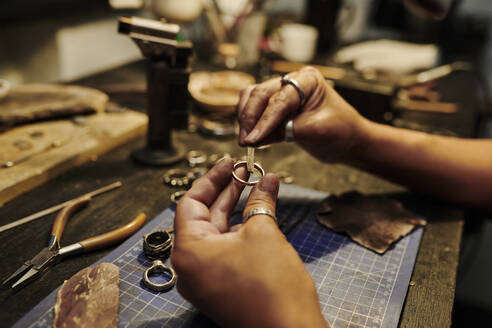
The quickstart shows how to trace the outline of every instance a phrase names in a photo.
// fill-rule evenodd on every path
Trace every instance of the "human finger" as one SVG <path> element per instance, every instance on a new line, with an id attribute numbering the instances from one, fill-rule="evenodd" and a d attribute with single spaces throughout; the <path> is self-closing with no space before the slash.
<path id="1" fill-rule="evenodd" d="M 188 227 L 187 223 L 191 221 L 210 221 L 210 213 L 209 208 L 218 197 L 222 191 L 230 182 L 232 178 L 233 160 L 229 158 L 224 158 L 217 163 L 209 172 L 195 182 L 192 187 L 180 200 L 177 207 L 174 225 L 176 237 Z"/>
<path id="2" fill-rule="evenodd" d="M 244 146 L 244 140 L 256 123 L 268 103 L 270 97 L 281 88 L 280 78 L 275 78 L 256 85 L 249 91 L 248 97 L 243 107 L 239 107 L 240 112 L 238 112 L 238 119 L 240 126 L 239 136 L 238 140 L 240 145 Z"/>
<path id="3" fill-rule="evenodd" d="M 264 208 L 268 210 L 272 213 L 275 213 L 279 187 L 279 181 L 277 176 L 273 174 L 269 173 L 263 177 L 260 181 L 252 190 L 248 198 L 245 208 L 243 212 L 243 217 L 252 210 L 258 208 Z M 276 223 L 268 216 L 263 214 L 255 215 L 255 216 L 267 218 L 272 224 Z M 247 226 L 250 220 L 249 219 L 243 226 Z"/>
<path id="4" fill-rule="evenodd" d="M 231 213 L 235 207 L 243 189 L 244 189 L 244 184 L 238 182 L 234 179 L 231 179 L 228 186 L 222 190 L 216 200 L 210 208 L 210 222 L 216 226 L 218 230 L 222 233 L 229 231 L 229 227 L 228 223 L 229 219 Z M 248 180 L 248 170 L 244 167 L 240 167 L 236 170 L 236 174 L 242 179 Z"/>
<path id="5" fill-rule="evenodd" d="M 265 109 L 256 123 L 254 127 L 244 140 L 245 145 L 251 146 L 255 146 L 259 144 L 271 134 L 284 125 L 291 116 L 292 118 L 302 105 L 300 101 L 307 100 L 311 95 L 317 86 L 318 81 L 317 77 L 318 71 L 313 68 L 305 68 L 297 72 L 289 73 L 289 77 L 297 81 L 304 93 L 304 97 L 302 100 L 298 91 L 293 85 L 289 84 L 284 85 L 280 90 L 276 92 L 271 96 Z"/>

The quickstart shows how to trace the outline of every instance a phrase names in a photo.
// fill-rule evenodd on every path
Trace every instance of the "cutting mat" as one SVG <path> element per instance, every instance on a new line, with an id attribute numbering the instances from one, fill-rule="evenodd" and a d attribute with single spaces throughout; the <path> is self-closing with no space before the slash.
<path id="1" fill-rule="evenodd" d="M 393 327 L 397 326 L 413 268 L 422 232 L 419 228 L 400 241 L 383 255 L 379 255 L 356 244 L 346 237 L 328 230 L 316 222 L 315 215 L 320 202 L 327 194 L 289 185 L 281 185 L 277 213 L 279 222 L 304 218 L 288 235 L 288 239 L 295 247 L 315 281 L 318 291 L 323 314 L 333 327 Z M 152 264 L 142 255 L 142 236 L 149 232 L 171 226 L 174 215 L 174 210 L 170 207 L 145 226 L 146 227 L 98 262 L 112 262 L 120 267 L 120 304 L 119 327 L 214 327 L 213 323 L 199 313 L 174 290 L 164 293 L 158 293 L 146 289 L 141 282 L 143 271 Z M 13 327 L 47 327 L 52 325 L 53 311 L 57 291 L 56 289 Z M 244 198 L 238 206 L 238 210 L 243 207 Z M 236 214 L 234 219 L 238 220 L 240 215 Z"/>
<path id="2" fill-rule="evenodd" d="M 87 116 L 81 116 L 78 125 L 70 120 L 63 120 L 49 121 L 16 127 L 0 134 L 0 165 L 8 161 L 19 161 L 19 163 L 9 168 L 0 168 L 0 204 L 4 203 L 20 194 L 37 186 L 59 175 L 72 167 L 82 164 L 115 147 L 124 143 L 146 131 L 147 115 L 127 110 L 120 113 L 107 113 L 101 112 Z"/>

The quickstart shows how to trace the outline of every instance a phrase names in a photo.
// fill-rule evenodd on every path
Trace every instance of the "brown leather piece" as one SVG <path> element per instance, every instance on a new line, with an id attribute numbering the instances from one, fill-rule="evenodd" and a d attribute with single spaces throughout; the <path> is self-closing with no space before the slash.
<path id="1" fill-rule="evenodd" d="M 54 308 L 55 316 L 53 327 L 57 328 L 68 327 L 99 327 L 104 328 L 117 327 L 118 319 L 119 295 L 119 269 L 116 265 L 109 263 L 102 263 L 92 268 L 86 268 L 73 275 L 69 280 L 65 281 L 57 295 L 57 301 Z"/>
<path id="2" fill-rule="evenodd" d="M 417 226 L 426 226 L 426 221 L 419 218 L 414 214 L 405 208 L 399 201 L 381 196 L 366 196 L 356 192 L 350 192 L 337 196 L 330 196 L 323 201 L 318 211 L 317 219 L 323 225 L 337 232 L 342 232 L 348 234 L 352 240 L 363 246 L 376 252 L 382 254 L 396 241 L 409 233 Z"/>
<path id="3" fill-rule="evenodd" d="M 5 126 L 10 126 L 29 123 L 42 120 L 67 117 L 104 111 L 109 97 L 104 93 L 95 89 L 78 86 L 50 84 L 26 84 L 13 87 L 5 98 L 0 100 L 0 127 Z"/>

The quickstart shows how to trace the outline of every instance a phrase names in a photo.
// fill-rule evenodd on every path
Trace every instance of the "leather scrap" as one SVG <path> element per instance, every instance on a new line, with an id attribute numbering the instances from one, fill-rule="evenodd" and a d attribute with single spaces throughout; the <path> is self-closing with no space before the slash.
<path id="1" fill-rule="evenodd" d="M 363 195 L 357 192 L 349 192 L 338 196 L 330 196 L 324 200 L 321 204 L 317 214 L 318 221 L 323 225 L 337 232 L 342 232 L 348 234 L 353 241 L 365 247 L 378 253 L 383 254 L 391 245 L 402 237 L 408 234 L 418 226 L 425 226 L 427 222 L 403 207 L 401 202 L 382 196 L 369 196 Z"/>
<path id="2" fill-rule="evenodd" d="M 98 90 L 92 88 L 70 85 L 46 84 L 26 84 L 13 87 L 9 92 L 6 97 L 0 100 L 0 127 L 4 127 L 11 126 L 49 119 L 62 118 L 77 115 L 88 114 L 104 111 L 109 98 L 106 94 Z"/>
<path id="3" fill-rule="evenodd" d="M 118 319 L 119 295 L 119 269 L 116 265 L 109 263 L 102 263 L 94 267 L 83 269 L 64 282 L 58 293 L 56 303 L 54 308 L 55 314 L 53 325 L 55 328 L 70 327 L 98 327 L 102 328 L 117 327 Z"/>

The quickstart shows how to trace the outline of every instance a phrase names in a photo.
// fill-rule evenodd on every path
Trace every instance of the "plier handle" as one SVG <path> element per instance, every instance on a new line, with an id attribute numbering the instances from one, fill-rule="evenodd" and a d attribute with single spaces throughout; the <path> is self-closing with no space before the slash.
<path id="1" fill-rule="evenodd" d="M 54 222 L 49 243 L 47 247 L 43 248 L 37 255 L 30 260 L 27 260 L 22 266 L 3 282 L 3 286 L 9 286 L 13 289 L 17 289 L 40 277 L 49 268 L 57 263 L 64 257 L 75 254 L 94 250 L 110 246 L 120 242 L 127 238 L 137 231 L 144 223 L 146 219 L 146 214 L 140 214 L 133 220 L 124 226 L 110 232 L 89 238 L 67 246 L 60 248 L 60 240 L 66 223 L 71 215 L 76 211 L 90 202 L 91 196 L 84 196 L 76 199 L 59 212 Z"/>

